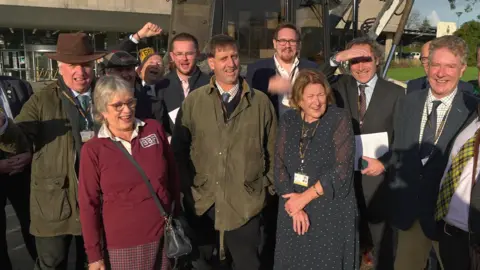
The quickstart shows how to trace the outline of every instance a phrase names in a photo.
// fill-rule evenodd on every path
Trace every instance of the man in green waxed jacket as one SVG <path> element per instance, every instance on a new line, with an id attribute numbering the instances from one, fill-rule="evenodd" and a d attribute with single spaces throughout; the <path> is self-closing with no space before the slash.
<path id="1" fill-rule="evenodd" d="M 260 214 L 266 203 L 266 194 L 273 191 L 273 157 L 277 122 L 274 108 L 269 99 L 263 92 L 250 88 L 245 80 L 239 77 L 239 59 L 237 46 L 233 38 L 223 35 L 212 37 L 210 42 L 208 63 L 214 74 L 209 84 L 192 91 L 185 100 L 177 117 L 172 145 L 180 172 L 185 199 L 184 204 L 188 218 L 195 232 L 194 242 L 199 248 L 199 254 L 194 253 L 193 269 L 199 269 L 209 263 L 212 256 L 211 244 L 220 244 L 220 260 L 226 257 L 224 251 L 228 250 L 235 269 L 244 269 L 255 270 L 260 269 L 261 219 Z M 216 235 L 215 231 L 219 232 L 220 243 L 215 243 Z M 207 268 L 214 269 L 210 264 Z"/>
<path id="2" fill-rule="evenodd" d="M 94 73 L 93 69 L 95 60 L 103 56 L 103 53 L 95 54 L 87 35 L 83 33 L 59 34 L 56 53 L 48 54 L 49 58 L 58 61 L 60 74 L 58 81 L 37 92 L 26 102 L 18 116 L 14 120 L 6 118 L 4 114 L 0 113 L 0 148 L 8 153 L 20 145 L 26 145 L 33 150 L 30 211 L 31 219 L 30 231 L 36 238 L 36 245 L 38 256 L 35 266 L 35 270 L 66 270 L 70 244 L 73 238 L 76 244 L 76 270 L 84 270 L 86 260 L 81 233 L 81 229 L 77 199 L 77 192 L 79 155 L 82 144 L 93 135 L 93 121 L 91 111 L 91 93 L 93 86 Z"/>

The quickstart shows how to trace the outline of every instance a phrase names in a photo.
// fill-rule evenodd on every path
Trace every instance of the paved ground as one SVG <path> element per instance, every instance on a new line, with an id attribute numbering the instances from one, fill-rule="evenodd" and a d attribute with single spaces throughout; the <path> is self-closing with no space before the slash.
<path id="1" fill-rule="evenodd" d="M 9 251 L 9 255 L 13 266 L 13 270 L 33 270 L 34 262 L 30 258 L 25 246 L 20 230 L 20 226 L 15 214 L 11 205 L 7 205 L 5 211 L 6 209 L 7 221 L 7 240 Z M 69 264 L 69 270 L 73 270 L 74 261 L 74 246 L 73 244 L 70 253 L 71 262 Z M 1 265 L 0 269 L 2 269 Z"/>

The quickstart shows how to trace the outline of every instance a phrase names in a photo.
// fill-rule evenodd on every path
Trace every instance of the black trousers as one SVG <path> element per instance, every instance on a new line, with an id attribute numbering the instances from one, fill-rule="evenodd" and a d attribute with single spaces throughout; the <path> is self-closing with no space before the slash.
<path id="1" fill-rule="evenodd" d="M 6 175 L 0 175 L 0 205 L 1 209 L 0 218 L 0 255 L 1 269 L 6 270 L 12 270 L 12 265 L 8 253 L 8 248 L 6 230 L 7 218 L 5 210 L 7 199 L 9 200 L 15 212 L 20 224 L 22 236 L 27 250 L 31 258 L 35 261 L 37 256 L 35 246 L 35 241 L 33 236 L 29 233 L 30 219 L 29 205 L 30 189 L 30 171 L 28 170 L 12 176 Z"/>
<path id="2" fill-rule="evenodd" d="M 440 256 L 445 270 L 470 270 L 471 264 L 469 235 L 468 233 L 453 226 L 449 225 L 442 221 L 440 223 L 439 230 L 440 234 L 439 243 Z"/>
<path id="3" fill-rule="evenodd" d="M 67 270 L 68 264 L 68 255 L 72 240 L 73 239 L 75 240 L 76 256 L 75 270 L 84 270 L 86 266 L 87 260 L 85 252 L 83 239 L 81 236 L 65 235 L 49 237 L 36 237 L 36 245 L 38 254 L 38 258 L 35 265 L 35 270 Z"/>
<path id="4" fill-rule="evenodd" d="M 388 211 L 386 207 L 389 202 L 387 188 L 387 181 L 378 182 L 379 178 L 371 178 L 361 175 L 360 172 L 355 172 L 354 186 L 359 210 L 360 218 L 359 222 L 360 244 L 361 251 L 372 250 L 374 257 L 375 270 L 394 270 L 395 238 L 394 232 L 388 221 Z M 377 184 L 372 182 L 377 180 Z"/>
<path id="5" fill-rule="evenodd" d="M 261 269 L 260 260 L 261 228 L 261 214 L 254 217 L 247 223 L 243 226 L 237 229 L 230 231 L 226 231 L 224 237 L 224 245 L 228 260 L 226 266 L 225 263 L 218 265 L 215 260 L 213 252 L 216 246 L 218 250 L 219 237 L 218 234 L 214 229 L 215 207 L 212 207 L 207 213 L 202 216 L 190 221 L 195 234 L 194 243 L 196 247 L 193 253 L 194 257 L 192 262 L 193 268 L 197 270 L 216 269 L 251 270 L 257 270 Z"/>

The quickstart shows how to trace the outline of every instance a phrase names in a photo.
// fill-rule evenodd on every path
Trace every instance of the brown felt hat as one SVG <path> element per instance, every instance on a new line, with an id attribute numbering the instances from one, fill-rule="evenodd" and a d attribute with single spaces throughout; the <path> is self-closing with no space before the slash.
<path id="1" fill-rule="evenodd" d="M 103 57 L 106 53 L 95 53 L 87 34 L 83 33 L 60 33 L 58 39 L 57 44 L 57 48 L 55 53 L 46 53 L 45 55 L 51 59 L 65 63 L 72 64 L 80 64 L 90 62 Z"/>

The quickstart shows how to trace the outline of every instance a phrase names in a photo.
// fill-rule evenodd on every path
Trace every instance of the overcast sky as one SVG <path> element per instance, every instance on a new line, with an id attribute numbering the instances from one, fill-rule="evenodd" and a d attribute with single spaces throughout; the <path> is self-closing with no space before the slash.
<path id="1" fill-rule="evenodd" d="M 413 8 L 419 11 L 422 15 L 421 20 L 425 17 L 429 18 L 432 26 L 436 26 L 436 23 L 440 21 L 449 22 L 453 22 L 457 23 L 458 18 L 456 14 L 457 11 L 462 11 L 463 13 L 460 17 L 459 21 L 460 25 L 463 23 L 477 18 L 477 15 L 480 15 L 480 3 L 477 4 L 471 12 L 467 13 L 464 12 L 465 2 L 464 0 L 457 0 L 457 10 L 451 10 L 449 4 L 448 0 L 416 0 Z"/>

